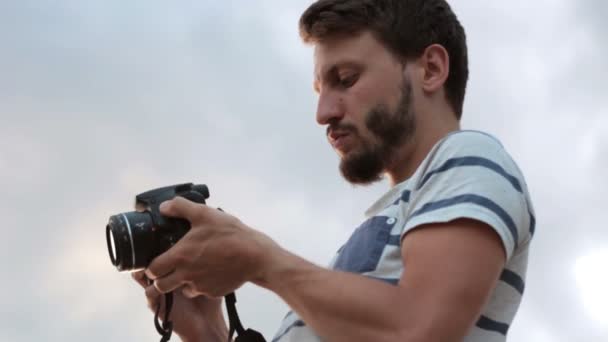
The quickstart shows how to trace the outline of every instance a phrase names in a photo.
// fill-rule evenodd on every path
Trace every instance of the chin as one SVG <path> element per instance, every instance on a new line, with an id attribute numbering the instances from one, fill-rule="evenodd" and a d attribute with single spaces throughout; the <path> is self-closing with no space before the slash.
<path id="1" fill-rule="evenodd" d="M 338 156 L 341 160 L 345 159 L 347 156 L 348 152 L 343 151 L 336 149 L 334 149 L 334 150 Z"/>

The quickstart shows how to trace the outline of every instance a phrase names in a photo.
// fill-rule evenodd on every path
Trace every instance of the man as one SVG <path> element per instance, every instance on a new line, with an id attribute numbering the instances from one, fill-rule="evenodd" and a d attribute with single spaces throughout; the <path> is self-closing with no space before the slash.
<path id="1" fill-rule="evenodd" d="M 179 198 L 162 204 L 164 215 L 189 219 L 193 229 L 169 251 L 155 259 L 144 273 L 154 285 L 146 286 L 143 272 L 133 275 L 144 287 L 151 308 L 166 292 L 178 290 L 173 315 L 175 331 L 185 341 L 225 341 L 227 333 L 218 298 L 249 281 L 277 293 L 291 308 L 273 341 L 504 341 L 523 294 L 528 251 L 534 228 L 533 209 L 522 174 L 498 140 L 484 133 L 459 130 L 468 73 L 465 32 L 445 0 L 320 0 L 309 7 L 299 20 L 302 40 L 314 46 L 315 75 L 314 86 L 319 95 L 316 121 L 327 128 L 327 138 L 340 157 L 340 172 L 350 183 L 369 184 L 386 176 L 392 188 L 367 211 L 368 218 L 339 250 L 329 269 L 318 267 L 281 248 L 268 237 L 226 213 Z"/>

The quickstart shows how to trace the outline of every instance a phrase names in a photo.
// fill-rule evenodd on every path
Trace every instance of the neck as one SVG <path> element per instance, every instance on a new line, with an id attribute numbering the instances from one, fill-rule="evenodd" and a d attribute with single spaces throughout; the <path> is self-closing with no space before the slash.
<path id="1" fill-rule="evenodd" d="M 390 167 L 388 167 L 385 174 L 391 187 L 404 181 L 412 176 L 431 150 L 435 144 L 449 133 L 460 129 L 459 121 L 455 117 L 453 113 L 448 112 L 437 115 L 420 115 L 419 118 L 423 117 L 429 119 L 425 120 L 419 119 L 417 123 L 416 131 L 409 141 L 402 146 L 397 152 L 396 157 Z"/>

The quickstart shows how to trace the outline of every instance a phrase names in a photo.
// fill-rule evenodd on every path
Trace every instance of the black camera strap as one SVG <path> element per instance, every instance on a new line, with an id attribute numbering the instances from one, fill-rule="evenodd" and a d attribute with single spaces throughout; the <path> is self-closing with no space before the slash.
<path id="1" fill-rule="evenodd" d="M 161 325 L 158 318 L 161 306 L 161 301 L 158 301 L 155 314 L 154 321 L 156 329 L 162 337 L 160 342 L 166 342 L 170 340 L 172 334 L 173 328 L 173 323 L 169 319 L 170 312 L 172 308 L 173 300 L 173 292 L 165 293 L 165 301 L 166 305 L 165 310 L 164 317 Z"/>
<path id="2" fill-rule="evenodd" d="M 229 321 L 229 335 L 228 342 L 232 342 L 236 331 L 237 336 L 234 342 L 266 342 L 262 334 L 254 330 L 250 329 L 245 330 L 241 322 L 236 309 L 236 297 L 234 292 L 225 296 L 226 308 Z M 165 301 L 166 305 L 162 325 L 159 319 L 159 315 L 161 307 L 161 300 L 157 304 L 154 320 L 156 329 L 162 337 L 160 342 L 166 342 L 170 340 L 173 330 L 173 323 L 168 319 L 172 308 L 173 300 L 173 292 L 165 293 Z"/>
<path id="3" fill-rule="evenodd" d="M 231 342 L 235 332 L 237 333 L 237 337 L 234 342 L 266 342 L 262 334 L 254 330 L 250 329 L 245 330 L 241 322 L 236 309 L 236 296 L 234 292 L 233 292 L 226 295 L 225 298 L 226 308 L 228 316 L 229 322 L 229 333 L 228 342 Z M 224 210 L 218 207 L 217 210 L 224 212 Z"/>
<path id="4" fill-rule="evenodd" d="M 236 301 L 236 297 L 234 293 L 231 293 L 225 296 L 226 309 L 228 315 L 229 323 L 229 340 L 227 341 L 231 341 L 235 331 L 240 335 L 244 332 L 244 329 L 241 322 L 235 307 Z"/>
<path id="5" fill-rule="evenodd" d="M 231 342 L 236 330 L 237 336 L 238 335 L 234 341 L 237 342 L 266 342 L 263 336 L 258 332 L 254 330 L 250 329 L 245 330 L 238 316 L 236 308 L 236 297 L 234 292 L 225 296 L 226 306 L 229 322 L 229 333 L 228 342 Z"/>

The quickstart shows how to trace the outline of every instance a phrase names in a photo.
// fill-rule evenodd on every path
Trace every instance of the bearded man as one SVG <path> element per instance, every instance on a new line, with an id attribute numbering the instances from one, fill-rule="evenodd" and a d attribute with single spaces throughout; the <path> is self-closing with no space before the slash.
<path id="1" fill-rule="evenodd" d="M 160 294 L 178 290 L 173 316 L 175 332 L 185 341 L 226 341 L 227 331 L 218 298 L 250 282 L 276 293 L 291 307 L 272 341 L 404 341 L 408 342 L 439 341 L 495 342 L 504 341 L 522 298 L 529 248 L 534 231 L 534 212 L 523 175 L 500 141 L 488 134 L 459 128 L 469 70 L 465 31 L 445 0 L 318 0 L 305 11 L 300 20 L 301 39 L 314 47 L 314 90 L 319 94 L 316 121 L 326 127 L 327 139 L 340 157 L 340 172 L 348 182 L 367 185 L 386 177 L 391 188 L 368 209 L 367 218 L 340 248 L 328 268 L 319 267 L 283 249 L 268 236 L 221 211 L 180 198 L 163 203 L 162 214 L 190 220 L 193 229 L 171 249 L 154 260 L 145 271 L 133 275 L 146 289 L 146 295 L 151 308 L 162 298 Z M 310 233 L 324 230 L 321 222 Z M 145 277 L 154 282 L 148 286 Z"/>

